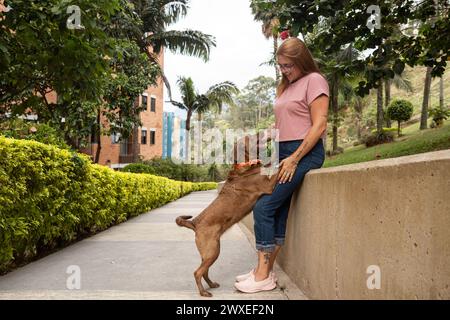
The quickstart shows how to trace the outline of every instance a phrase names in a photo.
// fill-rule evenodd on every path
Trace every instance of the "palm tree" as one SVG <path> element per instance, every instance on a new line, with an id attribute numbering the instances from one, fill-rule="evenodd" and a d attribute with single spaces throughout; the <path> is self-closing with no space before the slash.
<path id="1" fill-rule="evenodd" d="M 428 66 L 426 69 L 423 98 L 422 103 L 421 117 L 420 124 L 420 130 L 427 129 L 428 112 L 430 96 L 431 88 L 432 74 L 431 76 L 432 69 L 433 68 Z"/>
<path id="2" fill-rule="evenodd" d="M 356 72 L 351 75 L 346 72 L 343 66 L 351 64 L 353 60 L 357 59 L 360 54 L 361 53 L 350 44 L 349 46 L 337 53 L 323 58 L 320 52 L 315 52 L 314 55 L 322 71 L 328 80 L 330 85 L 330 106 L 332 117 L 332 134 L 333 138 L 332 147 L 332 153 L 336 153 L 338 149 L 338 129 L 340 120 L 339 117 L 339 93 L 344 94 L 344 100 L 349 101 L 355 94 L 354 90 L 349 90 L 355 80 L 362 75 Z M 304 39 L 307 41 L 308 37 Z"/>
<path id="3" fill-rule="evenodd" d="M 141 49 L 148 57 L 150 62 L 155 63 L 160 66 L 158 56 L 164 47 L 175 53 L 202 58 L 205 62 L 209 60 L 210 51 L 212 47 L 216 45 L 213 37 L 198 31 L 192 30 L 179 31 L 175 30 L 166 30 L 170 25 L 176 22 L 187 14 L 189 0 L 128 0 L 132 5 L 127 7 L 135 21 L 124 20 L 122 16 L 118 16 L 114 22 L 118 25 L 118 28 L 126 28 L 126 33 L 136 41 Z M 162 69 L 159 67 L 159 73 L 167 89 L 169 98 L 172 101 L 170 84 Z M 138 137 L 138 129 L 136 126 L 133 131 L 133 153 L 137 158 L 138 141 L 134 137 Z"/>
<path id="4" fill-rule="evenodd" d="M 211 35 L 205 34 L 199 31 L 191 30 L 177 31 L 179 30 L 167 30 L 168 26 L 176 22 L 187 14 L 188 4 L 189 0 L 130 0 L 134 7 L 134 12 L 139 16 L 143 24 L 139 26 L 141 37 L 138 41 L 142 51 L 146 53 L 151 61 L 158 62 L 158 56 L 164 47 L 175 53 L 202 58 L 205 62 L 209 60 L 211 47 L 216 46 L 215 39 Z M 171 100 L 171 91 L 169 82 L 161 70 L 161 75 L 168 91 L 168 95 Z M 153 52 L 148 51 L 149 46 Z"/>
<path id="5" fill-rule="evenodd" d="M 377 134 L 380 135 L 383 131 L 384 116 L 383 101 L 383 81 L 384 80 L 380 79 L 377 84 L 378 85 L 377 90 Z"/>
<path id="6" fill-rule="evenodd" d="M 254 20 L 262 22 L 262 32 L 266 39 L 273 38 L 273 46 L 274 50 L 273 52 L 273 56 L 267 64 L 275 66 L 275 72 L 276 80 L 279 81 L 280 79 L 280 74 L 275 62 L 275 55 L 278 48 L 278 39 L 280 22 L 277 16 L 278 12 L 276 5 L 272 6 L 268 11 L 266 8 L 262 9 L 259 5 L 261 1 L 259 0 L 251 0 L 250 7 L 254 16 Z"/>
<path id="7" fill-rule="evenodd" d="M 363 109 L 365 106 L 365 99 L 359 96 L 355 96 L 355 100 L 353 106 L 356 113 L 356 127 L 357 137 L 358 141 L 360 141 L 362 136 L 362 127 L 361 127 L 363 115 Z"/>
<path id="8" fill-rule="evenodd" d="M 426 70 L 424 87 L 424 91 L 422 105 L 420 125 L 420 130 L 427 129 L 428 112 L 429 106 L 431 88 L 432 76 L 432 67 L 427 66 Z M 430 16 L 429 21 L 433 23 L 440 19 L 443 19 L 448 8 L 445 3 L 443 7 L 440 2 L 435 0 L 434 5 L 435 11 L 436 9 L 435 15 Z"/>
<path id="9" fill-rule="evenodd" d="M 200 94 L 196 92 L 193 80 L 189 77 L 179 77 L 177 83 L 182 96 L 182 102 L 171 100 L 169 102 L 187 112 L 186 123 L 186 137 L 185 141 L 186 155 L 186 160 L 190 160 L 189 138 L 191 126 L 191 118 L 194 112 L 198 113 L 199 124 L 201 124 L 201 115 L 211 108 L 216 107 L 220 113 L 221 112 L 223 103 L 233 104 L 233 95 L 238 93 L 239 89 L 231 82 L 224 82 L 211 86 L 205 94 Z M 201 143 L 201 127 L 199 130 L 199 143 Z"/>

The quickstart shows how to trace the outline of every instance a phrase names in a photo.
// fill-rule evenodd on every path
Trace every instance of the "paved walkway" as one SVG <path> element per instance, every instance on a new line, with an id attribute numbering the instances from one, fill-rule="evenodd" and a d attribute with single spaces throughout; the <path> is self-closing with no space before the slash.
<path id="1" fill-rule="evenodd" d="M 173 220 L 180 215 L 198 215 L 218 195 L 216 190 L 192 193 L 178 200 L 123 223 L 0 277 L 0 299 L 181 299 L 212 299 L 199 296 L 192 272 L 199 266 L 200 258 L 194 242 L 194 234 L 192 230 L 178 227 Z M 305 299 L 305 297 L 281 270 L 277 267 L 279 286 L 273 291 L 249 295 L 236 291 L 233 286 L 235 276 L 251 269 L 256 257 L 251 240 L 251 234 L 239 225 L 235 225 L 221 237 L 221 254 L 210 270 L 210 276 L 213 281 L 220 283 L 221 287 L 210 290 L 214 299 Z M 67 280 L 71 275 L 67 273 L 68 266 L 79 266 L 81 289 L 67 289 Z"/>

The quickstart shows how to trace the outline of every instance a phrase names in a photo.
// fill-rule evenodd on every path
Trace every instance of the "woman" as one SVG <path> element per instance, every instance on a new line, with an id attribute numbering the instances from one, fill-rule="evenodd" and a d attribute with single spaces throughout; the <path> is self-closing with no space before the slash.
<path id="1" fill-rule="evenodd" d="M 235 287 L 242 292 L 251 293 L 274 289 L 276 285 L 276 277 L 273 271 L 273 266 L 278 253 L 285 240 L 286 225 L 292 194 L 300 185 L 305 175 L 309 170 L 320 168 L 324 161 L 325 156 L 323 143 L 326 133 L 329 98 L 329 89 L 327 81 L 321 74 L 309 51 L 303 42 L 297 38 L 289 38 L 283 42 L 277 51 L 277 57 L 278 65 L 282 74 L 282 79 L 277 89 L 277 96 L 274 107 L 275 119 L 275 126 L 279 134 L 278 141 L 280 165 L 278 175 L 278 182 L 272 194 L 262 196 L 257 202 L 253 210 L 254 218 L 254 227 L 258 257 L 257 267 L 246 274 L 237 277 Z"/>

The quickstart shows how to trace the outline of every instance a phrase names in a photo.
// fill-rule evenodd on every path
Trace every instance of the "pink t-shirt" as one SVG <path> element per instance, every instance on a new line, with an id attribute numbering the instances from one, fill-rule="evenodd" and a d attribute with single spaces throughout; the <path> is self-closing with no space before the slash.
<path id="1" fill-rule="evenodd" d="M 322 94 L 329 96 L 329 87 L 326 79 L 319 73 L 313 72 L 299 79 L 288 86 L 285 90 L 275 101 L 274 107 L 275 119 L 275 128 L 279 130 L 279 137 L 277 141 L 286 141 L 304 139 L 312 125 L 310 110 L 310 104 L 318 97 Z M 324 139 L 326 135 L 326 130 L 320 138 Z"/>

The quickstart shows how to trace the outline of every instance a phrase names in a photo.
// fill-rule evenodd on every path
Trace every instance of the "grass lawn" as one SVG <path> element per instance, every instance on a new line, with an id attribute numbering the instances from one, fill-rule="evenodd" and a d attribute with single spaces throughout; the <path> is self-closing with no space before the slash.
<path id="1" fill-rule="evenodd" d="M 395 142 L 383 144 L 368 148 L 362 145 L 346 149 L 343 153 L 326 159 L 323 167 L 331 167 L 355 163 L 391 158 L 421 153 L 446 149 L 450 149 L 450 121 L 446 121 L 443 127 L 436 129 L 418 130 L 419 124 L 414 124 L 402 130 L 404 136 L 397 138 Z"/>

